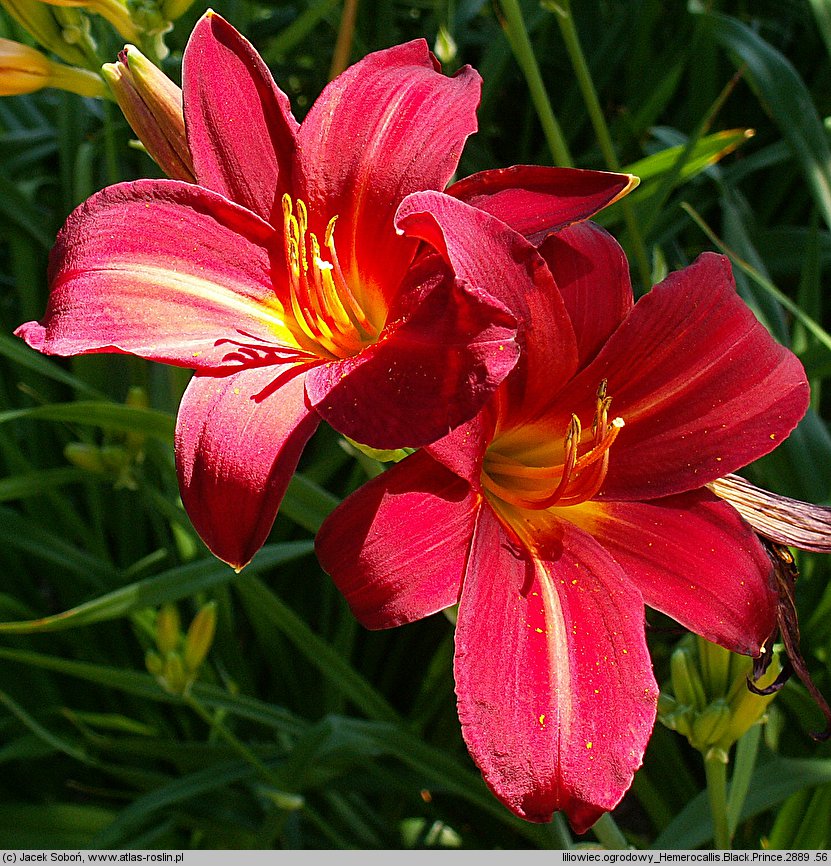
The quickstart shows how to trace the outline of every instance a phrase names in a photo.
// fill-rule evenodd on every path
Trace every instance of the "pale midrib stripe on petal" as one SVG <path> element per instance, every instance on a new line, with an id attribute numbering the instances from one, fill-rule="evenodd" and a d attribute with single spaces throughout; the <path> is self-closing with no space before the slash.
<path id="1" fill-rule="evenodd" d="M 245 283 L 237 282 L 241 290 L 236 292 L 234 282 L 230 279 L 223 284 L 192 274 L 183 274 L 168 268 L 146 264 L 138 264 L 132 260 L 120 267 L 118 262 L 107 268 L 85 269 L 82 273 L 112 274 L 119 282 L 121 292 L 128 292 L 133 288 L 138 293 L 143 286 L 161 286 L 174 288 L 169 297 L 159 299 L 171 303 L 176 303 L 176 295 L 183 295 L 199 299 L 229 313 L 229 318 L 235 313 L 248 320 L 255 320 L 270 330 L 282 342 L 288 342 L 293 346 L 297 345 L 287 325 L 282 305 L 273 293 L 271 302 L 264 302 L 246 295 L 244 289 L 248 288 Z M 73 280 L 73 274 L 66 274 L 60 282 L 64 283 Z"/>

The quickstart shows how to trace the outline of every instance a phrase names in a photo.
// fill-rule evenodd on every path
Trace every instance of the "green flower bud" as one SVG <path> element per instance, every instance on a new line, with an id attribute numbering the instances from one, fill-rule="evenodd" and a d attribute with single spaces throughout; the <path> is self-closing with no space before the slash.
<path id="1" fill-rule="evenodd" d="M 673 691 L 678 702 L 697 711 L 703 710 L 707 703 L 705 692 L 697 664 L 697 655 L 693 647 L 681 644 L 672 654 L 670 660 L 670 667 Z"/>
<path id="2" fill-rule="evenodd" d="M 91 444 L 79 442 L 70 442 L 64 448 L 64 455 L 67 461 L 80 468 L 98 474 L 106 474 L 107 468 L 102 457 L 101 450 L 99 447 Z"/>
<path id="3" fill-rule="evenodd" d="M 753 662 L 749 657 L 735 654 L 700 637 L 687 636 L 672 653 L 670 661 L 672 695 L 664 692 L 659 699 L 658 710 L 660 721 L 666 726 L 683 734 L 694 748 L 706 755 L 723 754 L 725 762 L 731 747 L 749 728 L 763 720 L 766 709 L 775 694 L 759 696 L 748 689 L 748 679 L 752 673 Z M 775 680 L 781 668 L 774 659 L 765 675 L 755 686 L 763 689 Z"/>
<path id="4" fill-rule="evenodd" d="M 195 674 L 207 656 L 212 644 L 215 632 L 217 616 L 215 602 L 210 602 L 202 607 L 192 621 L 185 638 L 183 654 L 184 667 L 191 673 Z"/>
<path id="5" fill-rule="evenodd" d="M 704 752 L 707 748 L 720 742 L 730 725 L 730 707 L 722 697 L 709 704 L 702 712 L 697 714 L 692 722 L 690 742 L 697 750 Z"/>
<path id="6" fill-rule="evenodd" d="M 161 657 L 153 650 L 148 650 L 145 655 L 145 666 L 149 673 L 158 679 L 161 677 L 164 669 L 164 664 Z"/>
<path id="7" fill-rule="evenodd" d="M 176 606 L 172 604 L 165 604 L 159 610 L 156 617 L 156 644 L 160 653 L 164 656 L 177 650 L 181 640 L 180 618 Z"/>
<path id="8" fill-rule="evenodd" d="M 123 39 L 134 42 L 141 38 L 141 31 L 134 22 L 126 4 L 118 0 L 43 0 L 43 2 L 60 7 L 83 7 L 89 11 L 99 15 L 110 23 Z"/>
<path id="9" fill-rule="evenodd" d="M 182 658 L 178 653 L 172 652 L 165 657 L 163 671 L 160 681 L 161 685 L 168 691 L 174 694 L 181 695 L 187 691 L 192 681 L 192 679 L 185 670 Z"/>

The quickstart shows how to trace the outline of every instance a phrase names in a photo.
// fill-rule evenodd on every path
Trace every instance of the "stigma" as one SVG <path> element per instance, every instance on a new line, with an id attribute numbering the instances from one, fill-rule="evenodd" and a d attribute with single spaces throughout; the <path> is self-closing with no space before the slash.
<path id="1" fill-rule="evenodd" d="M 282 198 L 286 267 L 289 281 L 288 296 L 292 316 L 302 334 L 327 353 L 338 358 L 348 357 L 355 354 L 378 337 L 379 329 L 371 322 L 347 282 L 339 262 L 335 246 L 334 233 L 337 214 L 329 220 L 323 238 L 323 248 L 314 232 L 309 231 L 308 210 L 300 198 L 293 204 L 291 196 L 286 193 Z"/>
<path id="2" fill-rule="evenodd" d="M 498 449 L 498 439 L 489 449 L 483 464 L 482 483 L 487 492 L 512 505 L 522 508 L 536 510 L 576 505 L 593 498 L 600 491 L 608 471 L 610 450 L 624 424 L 623 418 L 616 417 L 609 421 L 610 398 L 606 392 L 606 379 L 597 389 L 595 414 L 589 436 L 577 415 L 572 414 L 566 428 L 559 459 L 548 465 L 527 465 L 516 457 L 503 454 Z"/>

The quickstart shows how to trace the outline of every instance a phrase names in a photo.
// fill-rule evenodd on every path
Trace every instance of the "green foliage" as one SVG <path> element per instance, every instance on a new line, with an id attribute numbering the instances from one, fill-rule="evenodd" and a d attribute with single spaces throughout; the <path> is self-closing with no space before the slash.
<path id="1" fill-rule="evenodd" d="M 0 847 L 353 848 L 557 848 L 574 842 L 559 819 L 544 827 L 515 820 L 487 791 L 461 742 L 452 684 L 452 624 L 444 615 L 390 632 L 364 632 L 313 558 L 312 534 L 336 504 L 379 467 L 324 427 L 310 443 L 267 544 L 241 576 L 208 555 L 180 507 L 172 454 L 172 423 L 188 373 L 123 357 L 95 355 L 65 361 L 38 356 L 9 335 L 19 323 L 43 314 L 48 250 L 71 207 L 110 182 L 158 174 L 113 105 L 49 90 L 0 100 L 0 765 Z M 556 146 L 582 168 L 609 168 L 611 158 L 644 178 L 639 190 L 601 216 L 628 250 L 637 285 L 718 246 L 732 257 L 740 292 L 770 330 L 803 360 L 812 383 L 813 409 L 789 443 L 751 469 L 752 480 L 783 493 L 827 505 L 831 496 L 831 455 L 825 380 L 831 373 L 828 303 L 823 290 L 831 264 L 831 35 L 829 5 L 819 0 L 689 3 L 648 0 L 492 4 L 477 0 L 364 0 L 358 8 L 350 59 L 420 35 L 437 44 L 447 72 L 470 62 L 485 78 L 479 130 L 464 152 L 459 174 L 517 163 L 551 163 L 552 119 L 564 139 Z M 773 703 L 764 733 L 736 747 L 736 790 L 727 793 L 736 846 L 825 847 L 831 840 L 831 748 L 807 736 L 822 725 L 802 686 L 790 683 Z M 700 758 L 677 733 L 658 727 L 632 790 L 613 816 L 630 844 L 643 848 L 709 846 L 714 838 Z M 301 118 L 327 81 L 343 12 L 338 0 L 217 0 L 211 5 L 255 42 Z M 145 668 L 145 653 L 157 646 L 156 610 L 175 601 L 186 624 L 210 602 L 216 617 L 212 646 L 194 681 L 180 693 L 166 692 Z M 804 554 L 797 591 L 804 658 L 820 689 L 831 694 L 831 585 L 828 559 Z M 658 681 L 667 685 L 677 634 L 652 613 L 650 640 Z M 195 5 L 166 34 L 165 70 L 178 80 L 182 48 L 201 7 Z M 585 64 L 582 80 L 576 70 L 561 15 L 571 15 Z M 95 20 L 96 46 L 111 60 L 119 43 Z M 0 12 L 0 36 L 22 39 L 21 27 Z M 147 405 L 130 402 L 138 387 Z"/>

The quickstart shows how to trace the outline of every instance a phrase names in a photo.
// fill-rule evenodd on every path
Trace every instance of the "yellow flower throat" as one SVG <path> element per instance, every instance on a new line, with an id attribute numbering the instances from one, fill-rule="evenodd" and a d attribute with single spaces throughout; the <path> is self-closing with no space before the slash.
<path id="1" fill-rule="evenodd" d="M 289 279 L 289 300 L 293 317 L 304 336 L 336 358 L 350 357 L 377 338 L 380 331 L 369 318 L 349 286 L 341 268 L 335 247 L 334 232 L 337 216 L 332 217 L 328 222 L 323 241 L 329 260 L 323 259 L 321 246 L 315 233 L 308 231 L 308 211 L 302 199 L 296 199 L 296 214 L 290 194 L 283 194 L 282 201 L 286 265 Z"/>
<path id="2" fill-rule="evenodd" d="M 496 438 L 488 450 L 483 463 L 482 484 L 487 492 L 505 502 L 520 508 L 538 510 L 576 505 L 592 498 L 599 492 L 608 471 L 610 449 L 625 422 L 619 417 L 609 421 L 608 416 L 611 399 L 606 393 L 606 379 L 598 387 L 595 415 L 591 430 L 591 437 L 587 436 L 578 417 L 573 414 L 567 426 L 561 454 L 557 454 L 557 459 L 546 465 L 528 465 L 514 455 L 500 452 L 500 437 Z M 517 452 L 515 447 L 509 451 Z"/>

